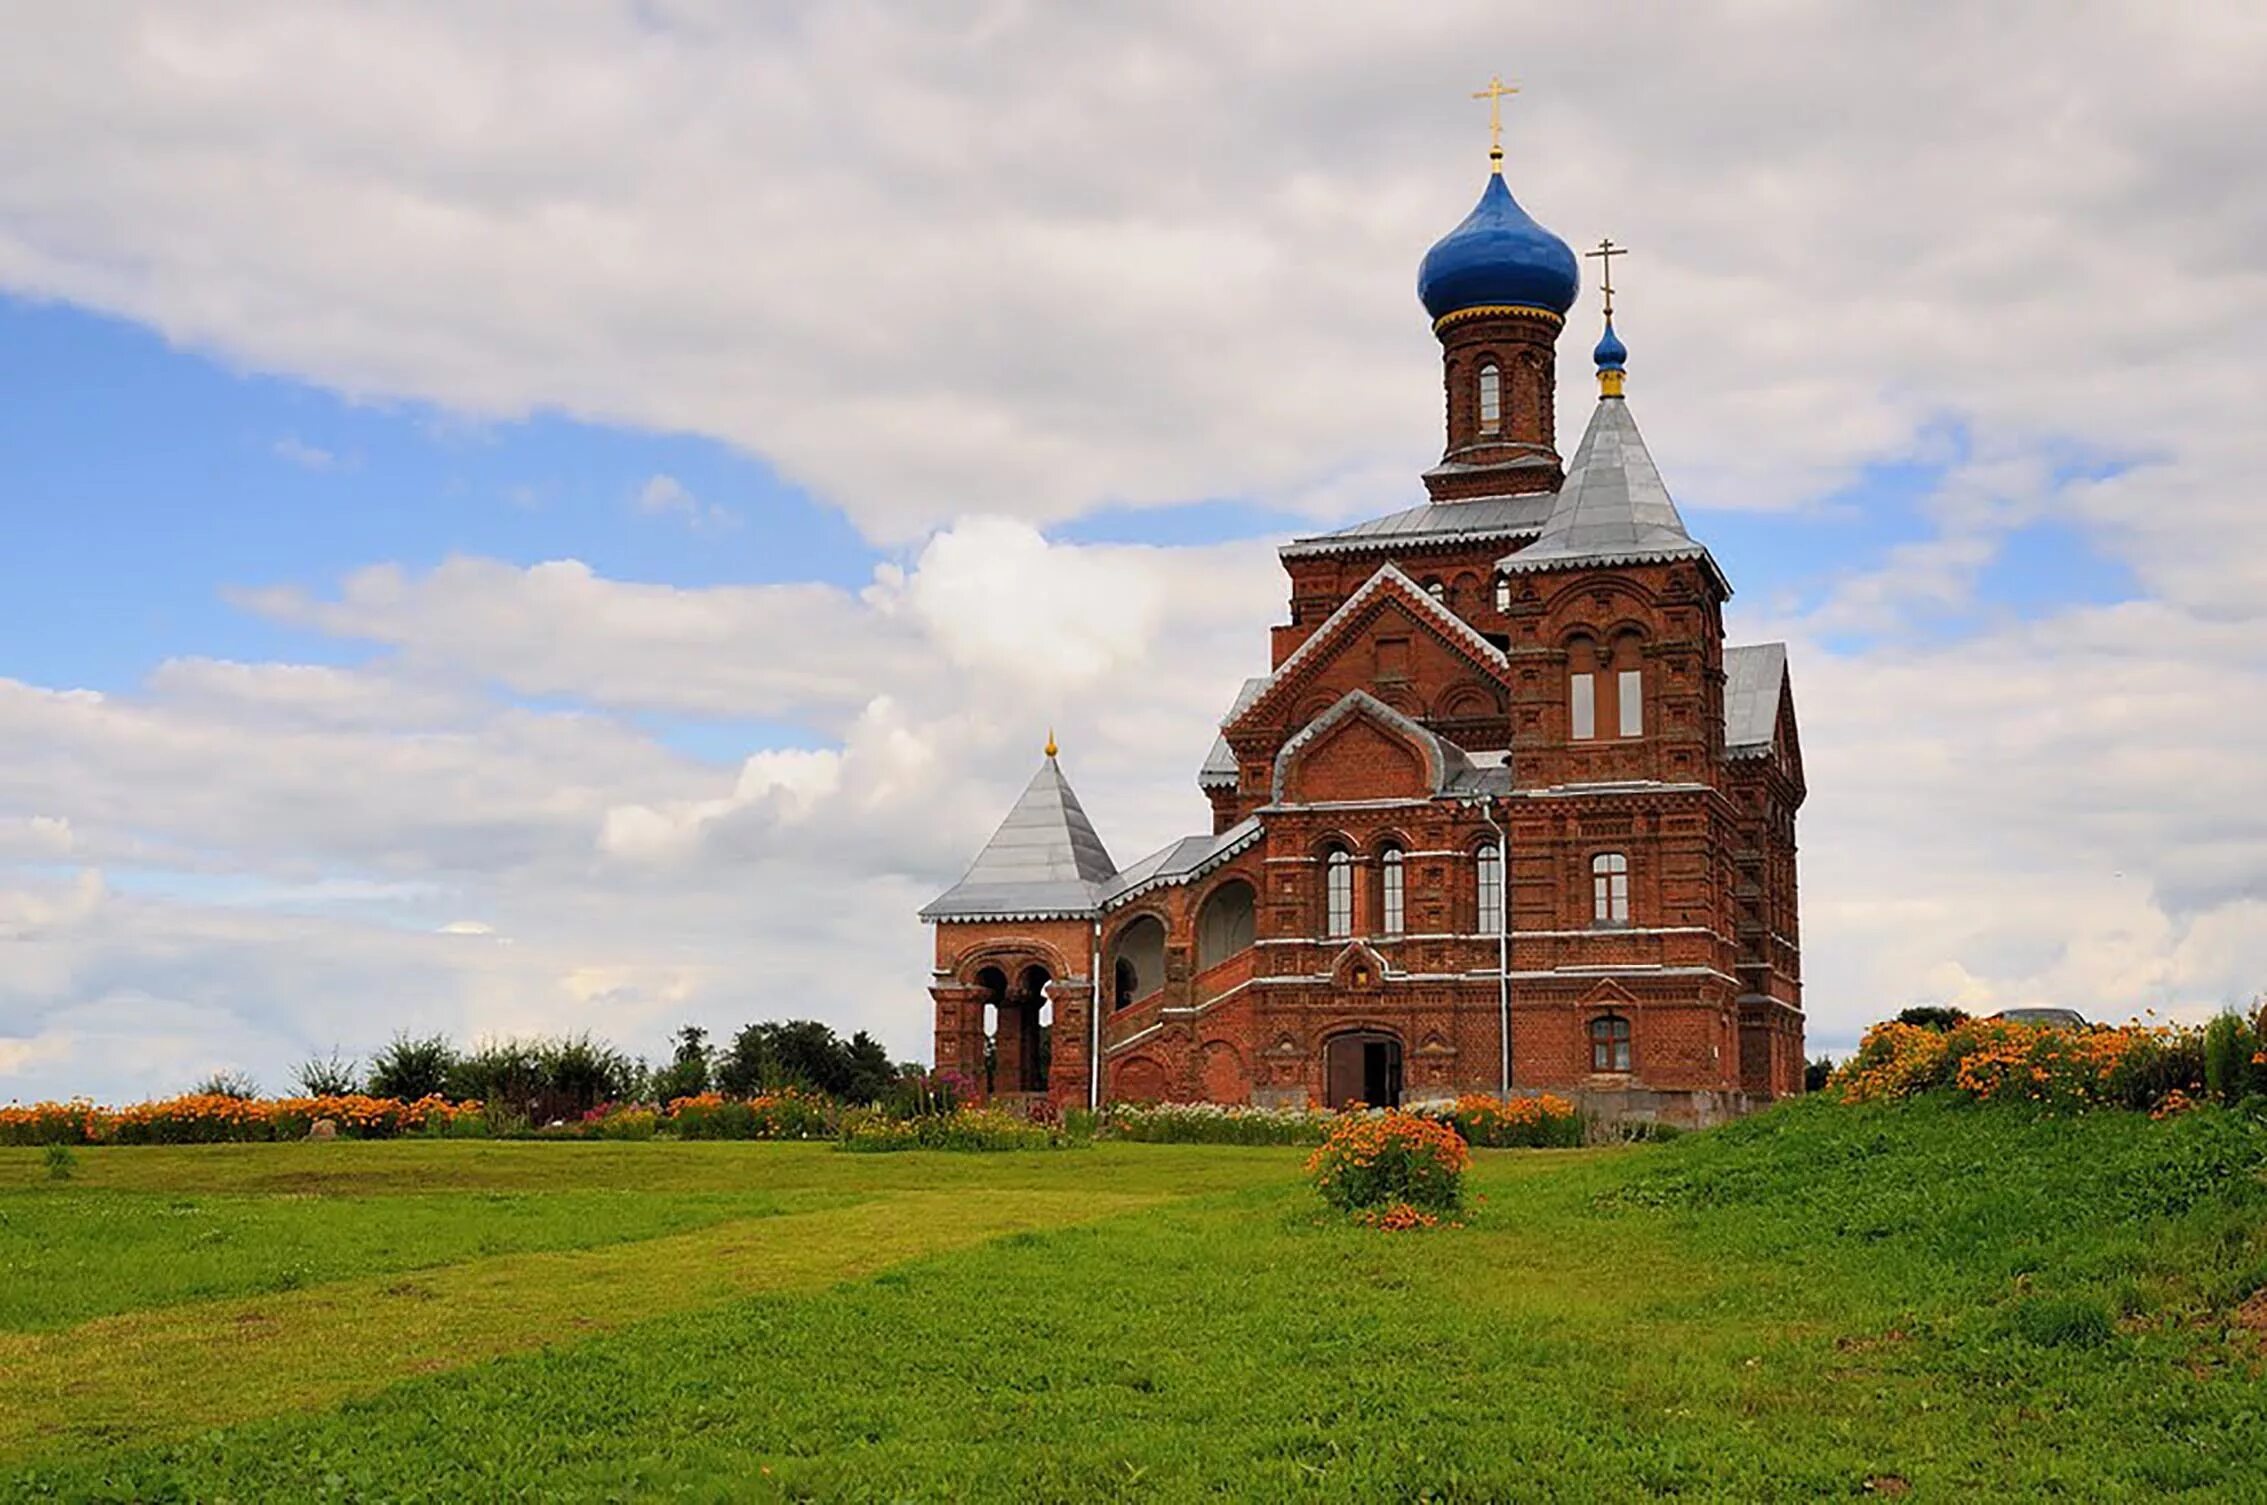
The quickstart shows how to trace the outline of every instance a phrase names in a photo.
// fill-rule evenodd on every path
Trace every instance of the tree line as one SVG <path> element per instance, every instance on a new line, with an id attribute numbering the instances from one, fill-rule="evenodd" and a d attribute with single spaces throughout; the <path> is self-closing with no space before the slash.
<path id="1" fill-rule="evenodd" d="M 399 1033 L 364 1064 L 335 1052 L 305 1061 L 294 1071 L 294 1085 L 306 1096 L 367 1095 L 411 1101 L 428 1097 L 472 1101 L 540 1123 L 580 1116 L 605 1103 L 671 1101 L 712 1091 L 740 1099 L 793 1088 L 855 1103 L 881 1102 L 906 1077 L 926 1070 L 917 1063 L 894 1063 L 881 1043 L 862 1029 L 845 1039 L 820 1020 L 753 1022 L 718 1046 L 703 1027 L 688 1024 L 675 1032 L 668 1060 L 655 1066 L 589 1034 L 484 1040 L 463 1048 L 444 1035 Z M 200 1084 L 200 1090 L 238 1097 L 257 1097 L 258 1085 L 239 1073 L 219 1073 Z"/>

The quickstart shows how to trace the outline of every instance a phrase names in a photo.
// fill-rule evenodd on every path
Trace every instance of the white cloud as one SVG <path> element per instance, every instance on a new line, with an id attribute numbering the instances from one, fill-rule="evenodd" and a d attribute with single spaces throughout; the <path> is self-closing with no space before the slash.
<path id="1" fill-rule="evenodd" d="M 338 467 L 341 463 L 340 457 L 333 451 L 307 443 L 292 435 L 285 435 L 270 447 L 276 456 L 302 468 L 315 471 L 327 471 Z"/>
<path id="2" fill-rule="evenodd" d="M 644 482 L 634 498 L 635 509 L 644 516 L 672 518 L 697 531 L 719 531 L 737 526 L 740 521 L 737 514 L 717 504 L 703 502 L 673 476 L 658 472 Z"/>

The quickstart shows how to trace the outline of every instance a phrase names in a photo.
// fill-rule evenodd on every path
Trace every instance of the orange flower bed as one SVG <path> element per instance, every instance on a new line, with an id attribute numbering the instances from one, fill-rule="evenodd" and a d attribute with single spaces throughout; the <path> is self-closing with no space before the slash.
<path id="1" fill-rule="evenodd" d="M 1584 1127 L 1575 1103 L 1551 1093 L 1502 1099 L 1487 1094 L 1466 1094 L 1457 1098 L 1444 1116 L 1470 1145 L 1482 1147 L 1529 1147 L 1574 1146 L 1582 1143 Z"/>
<path id="2" fill-rule="evenodd" d="M 190 1094 L 113 1109 L 98 1108 L 84 1101 L 0 1107 L 0 1144 L 169 1144 L 273 1141 L 304 1138 L 317 1120 L 329 1119 L 345 1137 L 380 1138 L 441 1129 L 482 1114 L 479 1102 L 450 1103 L 434 1096 L 412 1102 L 355 1095 L 250 1100 L 217 1094 Z"/>

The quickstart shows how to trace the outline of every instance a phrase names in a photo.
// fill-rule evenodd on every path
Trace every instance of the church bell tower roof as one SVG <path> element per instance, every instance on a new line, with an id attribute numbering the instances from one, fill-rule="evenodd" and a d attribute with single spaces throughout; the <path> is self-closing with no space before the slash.
<path id="1" fill-rule="evenodd" d="M 1605 389 L 1536 543 L 1503 557 L 1498 568 L 1513 573 L 1586 566 L 1605 566 L 1693 559 L 1701 561 L 1726 596 L 1731 588 L 1705 546 L 1690 536 L 1635 423 L 1621 389 L 1627 350 L 1609 326 L 1596 354 Z"/>
<path id="2" fill-rule="evenodd" d="M 1051 733 L 1046 757 L 1019 799 L 960 882 L 920 911 L 923 920 L 1016 919 L 1090 916 L 1102 889 L 1117 874 L 1115 866 L 1058 763 Z"/>

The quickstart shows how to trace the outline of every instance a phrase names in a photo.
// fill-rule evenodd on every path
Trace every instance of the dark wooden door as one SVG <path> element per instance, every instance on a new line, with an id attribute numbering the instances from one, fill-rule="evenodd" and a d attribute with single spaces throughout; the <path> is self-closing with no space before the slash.
<path id="1" fill-rule="evenodd" d="M 1326 1050 L 1326 1105 L 1336 1110 L 1357 1102 L 1374 1107 L 1398 1106 L 1402 1090 L 1402 1063 L 1400 1042 L 1390 1036 L 1372 1032 L 1341 1035 L 1329 1041 Z"/>

